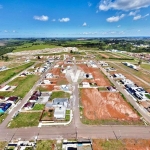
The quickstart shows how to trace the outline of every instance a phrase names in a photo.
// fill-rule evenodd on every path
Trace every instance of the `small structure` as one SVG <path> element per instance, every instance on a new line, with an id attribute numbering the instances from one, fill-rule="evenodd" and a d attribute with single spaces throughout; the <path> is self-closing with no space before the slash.
<path id="1" fill-rule="evenodd" d="M 17 102 L 18 98 L 19 97 L 13 96 L 12 96 L 8 98 L 7 101 L 9 103 L 15 104 Z"/>
<path id="2" fill-rule="evenodd" d="M 86 88 L 90 87 L 90 84 L 87 82 L 82 82 L 83 87 Z"/>
<path id="3" fill-rule="evenodd" d="M 0 103 L 0 113 L 4 113 L 12 104 L 10 103 Z"/>
<path id="4" fill-rule="evenodd" d="M 35 103 L 33 102 L 28 102 L 22 107 L 26 110 L 31 110 L 33 107 Z"/>
<path id="5" fill-rule="evenodd" d="M 113 74 L 113 78 L 116 79 L 125 79 L 125 76 L 120 73 L 118 74 Z"/>

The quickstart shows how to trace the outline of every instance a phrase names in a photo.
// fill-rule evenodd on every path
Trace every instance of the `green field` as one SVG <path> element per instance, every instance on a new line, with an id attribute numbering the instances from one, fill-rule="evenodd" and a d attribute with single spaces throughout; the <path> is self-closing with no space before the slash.
<path id="1" fill-rule="evenodd" d="M 141 68 L 145 69 L 149 71 L 150 71 L 150 64 L 141 64 Z"/>
<path id="2" fill-rule="evenodd" d="M 70 94 L 63 91 L 55 91 L 57 92 L 53 92 L 50 98 L 52 100 L 55 98 L 69 98 L 70 96 Z"/>
<path id="3" fill-rule="evenodd" d="M 3 96 L 17 96 L 22 98 L 28 93 L 35 83 L 39 78 L 39 76 L 34 75 L 30 75 L 24 78 L 25 77 L 19 77 L 15 79 L 11 82 L 8 84 L 11 85 L 18 86 L 13 90 L 15 91 L 5 92 L 0 92 L 0 95 Z"/>
<path id="4" fill-rule="evenodd" d="M 31 62 L 30 63 L 20 66 L 19 66 L 15 68 L 0 72 L 0 84 L 4 83 L 5 82 L 19 73 L 29 67 L 33 65 L 35 63 Z"/>
<path id="5" fill-rule="evenodd" d="M 15 50 L 12 52 L 17 52 L 29 50 L 38 50 L 48 48 L 56 48 L 60 46 L 58 46 L 45 44 L 33 45 L 31 43 L 27 43 L 21 46 L 17 46 Z"/>
<path id="6" fill-rule="evenodd" d="M 38 126 L 39 120 L 41 113 L 42 112 L 31 112 L 33 113 L 29 112 L 31 113 L 25 112 L 26 113 L 22 112 L 17 115 L 19 116 L 17 116 L 10 122 L 9 127 L 10 128 L 16 128 L 25 127 Z"/>

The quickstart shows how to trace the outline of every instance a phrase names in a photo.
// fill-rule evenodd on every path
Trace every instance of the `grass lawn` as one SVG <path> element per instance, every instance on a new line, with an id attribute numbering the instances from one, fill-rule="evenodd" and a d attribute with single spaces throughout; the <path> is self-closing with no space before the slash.
<path id="1" fill-rule="evenodd" d="M 70 94 L 66 92 L 62 91 L 55 91 L 57 92 L 53 92 L 50 98 L 52 100 L 55 98 L 69 98 L 70 96 Z"/>
<path id="2" fill-rule="evenodd" d="M 4 114 L 0 114 L 0 124 L 3 122 L 3 118 L 4 120 L 7 116 L 7 115 L 5 112 Z"/>
<path id="3" fill-rule="evenodd" d="M 52 149 L 62 150 L 62 143 L 57 143 L 54 139 L 53 141 L 51 140 L 39 140 L 38 142 L 37 140 L 37 145 L 36 150 L 54 150 Z"/>
<path id="4" fill-rule="evenodd" d="M 29 50 L 38 50 L 48 48 L 56 48 L 60 46 L 50 45 L 43 44 L 37 45 L 33 45 L 28 43 L 21 46 L 19 46 L 12 52 L 17 52 Z"/>
<path id="5" fill-rule="evenodd" d="M 66 110 L 66 112 L 65 121 L 69 121 L 70 119 L 70 110 Z"/>
<path id="6" fill-rule="evenodd" d="M 24 78 L 25 77 L 19 77 L 15 79 L 11 82 L 10 81 L 10 85 L 17 85 L 17 87 L 13 90 L 15 91 L 5 92 L 0 92 L 0 95 L 3 96 L 17 96 L 23 98 L 29 91 L 33 86 L 35 83 L 39 78 L 39 76 L 33 75 L 28 75 L 28 76 Z"/>
<path id="7" fill-rule="evenodd" d="M 0 141 L 0 150 L 4 150 L 5 146 L 7 146 L 8 143 L 5 141 Z"/>
<path id="8" fill-rule="evenodd" d="M 150 64 L 142 64 L 140 65 L 141 67 L 142 68 L 150 71 Z"/>
<path id="9" fill-rule="evenodd" d="M 30 63 L 20 66 L 19 66 L 15 68 L 0 72 L 0 84 L 2 84 L 2 83 L 7 81 L 8 80 L 22 71 L 31 66 L 35 63 L 31 62 Z"/>
<path id="10" fill-rule="evenodd" d="M 15 128 L 24 127 L 37 126 L 39 122 L 39 117 L 40 119 L 41 112 L 31 112 L 33 113 L 29 112 L 22 112 L 18 114 L 19 115 L 15 117 L 10 123 L 9 129 L 10 128 Z"/>
<path id="11" fill-rule="evenodd" d="M 32 110 L 43 110 L 45 106 L 44 104 L 35 104 Z"/>

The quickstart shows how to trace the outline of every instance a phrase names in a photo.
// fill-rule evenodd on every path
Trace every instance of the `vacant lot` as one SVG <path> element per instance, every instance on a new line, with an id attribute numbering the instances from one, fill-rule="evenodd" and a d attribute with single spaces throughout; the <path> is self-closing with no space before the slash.
<path id="1" fill-rule="evenodd" d="M 62 143 L 57 143 L 54 139 L 53 141 L 51 140 L 39 140 L 38 139 L 37 144 L 36 150 L 53 150 L 57 149 L 58 150 L 62 150 Z"/>
<path id="2" fill-rule="evenodd" d="M 86 73 L 92 73 L 94 79 L 95 80 L 91 82 L 93 83 L 94 82 L 99 86 L 110 86 L 111 84 L 107 77 L 100 71 L 101 70 L 97 68 L 87 67 L 88 66 L 84 64 L 80 64 L 78 65 L 80 69 L 84 71 Z"/>
<path id="3" fill-rule="evenodd" d="M 86 119 L 87 118 L 88 120 L 92 120 L 94 123 L 99 120 L 110 120 L 125 121 L 130 122 L 130 121 L 134 122 L 135 121 L 139 121 L 140 118 L 139 117 L 134 111 L 130 105 L 121 97 L 120 93 L 108 92 L 100 92 L 96 89 L 82 89 L 81 92 L 81 97 L 83 108 L 84 108 L 83 113 Z M 88 123 L 90 122 L 85 122 Z"/>
<path id="4" fill-rule="evenodd" d="M 18 86 L 14 89 L 14 91 L 8 92 L 0 92 L 0 95 L 3 96 L 17 96 L 22 98 L 28 93 L 35 83 L 39 78 L 39 76 L 34 75 L 30 75 L 24 78 L 25 77 L 19 77 L 15 79 L 11 82 L 10 81 L 10 85 Z"/>
<path id="5" fill-rule="evenodd" d="M 150 140 L 138 139 L 125 139 L 115 140 L 111 139 L 107 140 L 98 139 L 94 139 L 93 142 L 93 150 L 150 150 Z"/>
<path id="6" fill-rule="evenodd" d="M 24 112 L 26 113 L 22 112 L 20 113 L 19 113 L 17 117 L 16 117 L 10 122 L 10 126 L 8 127 L 12 128 L 27 127 L 33 126 L 37 126 L 39 122 L 39 117 L 40 119 L 41 112 L 34 112 L 30 113 L 32 112 L 28 113 L 30 112 Z"/>
<path id="7" fill-rule="evenodd" d="M 53 100 L 55 98 L 69 98 L 70 96 L 70 94 L 66 92 L 62 91 L 54 91 L 51 96 L 50 99 Z"/>
<path id="8" fill-rule="evenodd" d="M 31 66 L 35 63 L 32 62 L 21 66 L 19 66 L 15 68 L 11 69 L 1 72 L 0 73 L 0 84 L 7 81 L 8 80 L 22 71 Z"/>

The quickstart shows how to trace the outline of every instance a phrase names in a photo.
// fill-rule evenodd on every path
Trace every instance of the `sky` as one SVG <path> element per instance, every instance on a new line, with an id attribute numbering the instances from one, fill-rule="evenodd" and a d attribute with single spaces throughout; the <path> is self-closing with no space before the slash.
<path id="1" fill-rule="evenodd" d="M 116 37 L 139 36 L 150 36 L 150 0 L 0 0 L 0 38 L 5 38 L 38 37 Z"/>

